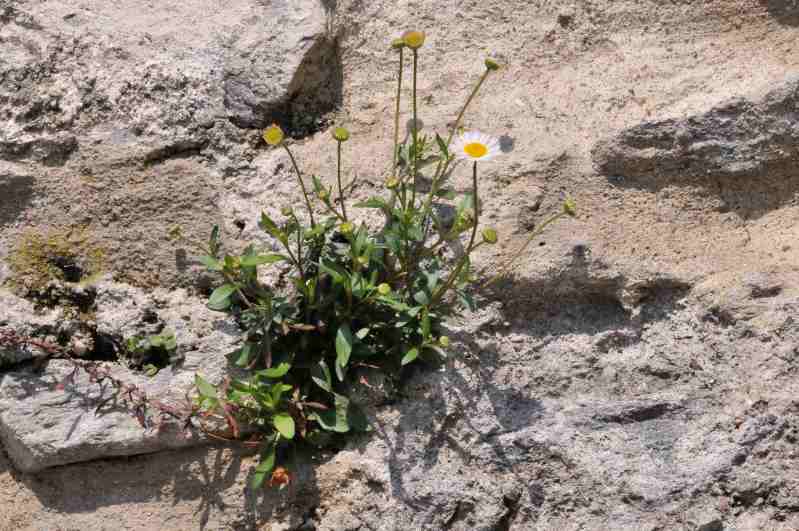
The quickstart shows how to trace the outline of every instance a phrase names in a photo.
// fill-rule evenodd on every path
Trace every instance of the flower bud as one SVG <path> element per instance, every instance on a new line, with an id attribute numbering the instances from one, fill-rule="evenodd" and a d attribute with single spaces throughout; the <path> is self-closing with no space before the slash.
<path id="1" fill-rule="evenodd" d="M 448 336 L 443 336 L 439 337 L 439 344 L 443 347 L 448 347 L 450 344 L 450 340 Z"/>
<path id="2" fill-rule="evenodd" d="M 424 31 L 407 31 L 402 35 L 402 39 L 405 45 L 406 46 L 414 50 L 419 49 L 424 43 L 426 37 Z"/>
<path id="3" fill-rule="evenodd" d="M 276 146 L 281 144 L 284 140 L 285 136 L 281 128 L 277 124 L 273 124 L 265 130 L 263 134 L 263 137 L 267 144 L 271 146 Z"/>
<path id="4" fill-rule="evenodd" d="M 401 38 L 396 38 L 398 39 L 394 39 L 391 43 L 391 47 L 394 49 L 400 49 L 404 47 L 405 45 L 405 41 Z"/>
<path id="5" fill-rule="evenodd" d="M 335 140 L 339 142 L 346 142 L 350 136 L 349 132 L 346 128 L 342 127 L 335 127 L 333 130 L 332 135 Z"/>
<path id="6" fill-rule="evenodd" d="M 289 217 L 293 215 L 293 210 L 292 208 L 288 206 L 284 206 L 283 208 L 282 206 L 281 212 L 283 216 Z"/>
<path id="7" fill-rule="evenodd" d="M 498 236 L 496 230 L 492 228 L 487 228 L 482 231 L 482 236 L 485 243 L 491 244 L 495 244 L 498 240 Z"/>
<path id="8" fill-rule="evenodd" d="M 576 202 L 571 198 L 567 198 L 563 204 L 563 212 L 572 217 L 576 217 L 577 213 L 577 209 Z"/>
<path id="9" fill-rule="evenodd" d="M 399 184 L 399 180 L 396 177 L 392 177 L 386 180 L 386 187 L 390 189 L 392 189 L 396 188 Z"/>
<path id="10" fill-rule="evenodd" d="M 358 264 L 363 267 L 367 266 L 369 263 L 369 257 L 365 256 L 359 256 L 357 259 Z"/>
<path id="11" fill-rule="evenodd" d="M 339 227 L 339 231 L 343 234 L 349 234 L 353 232 L 354 228 L 353 224 L 349 222 L 343 222 Z"/>
<path id="12" fill-rule="evenodd" d="M 317 196 L 321 201 L 325 202 L 329 199 L 330 195 L 329 191 L 325 190 L 320 190 L 317 192 Z"/>
<path id="13" fill-rule="evenodd" d="M 494 60 L 490 58 L 486 58 L 484 62 L 485 65 L 488 71 L 495 71 L 500 69 L 500 65 Z"/>
<path id="14" fill-rule="evenodd" d="M 382 295 L 388 295 L 391 291 L 391 287 L 386 283 L 381 283 L 377 288 L 378 292 Z"/>

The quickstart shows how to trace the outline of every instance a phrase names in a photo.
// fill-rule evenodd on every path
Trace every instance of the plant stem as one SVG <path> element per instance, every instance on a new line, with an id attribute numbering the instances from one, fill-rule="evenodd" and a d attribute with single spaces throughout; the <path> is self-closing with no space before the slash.
<path id="1" fill-rule="evenodd" d="M 536 236 L 540 235 L 547 226 L 557 220 L 567 215 L 565 212 L 560 212 L 545 221 L 531 233 L 526 241 L 500 268 L 496 275 L 483 284 L 483 287 L 490 285 L 502 276 L 507 273 L 513 263 L 527 248 Z"/>
<path id="2" fill-rule="evenodd" d="M 403 77 L 404 59 L 404 46 L 399 51 L 399 66 L 397 90 L 395 106 L 394 129 L 394 141 L 393 154 L 392 177 L 396 179 L 399 136 L 399 125 L 400 113 L 401 93 Z"/>
<path id="3" fill-rule="evenodd" d="M 452 158 L 451 154 L 445 161 L 439 160 L 431 184 L 431 188 L 424 206 L 422 220 L 426 220 L 432 207 L 432 202 L 438 190 L 440 180 L 446 172 L 451 162 Z M 480 78 L 461 109 L 451 130 L 448 136 L 446 145 L 448 149 L 456 132 L 460 127 L 466 111 L 490 73 L 491 71 L 487 69 Z"/>
<path id="4" fill-rule="evenodd" d="M 337 159 L 337 180 L 338 184 L 339 200 L 341 204 L 342 217 L 345 222 L 347 221 L 347 218 L 345 206 L 345 201 L 342 189 L 341 166 L 342 142 L 338 140 Z"/>
<path id="5" fill-rule="evenodd" d="M 476 160 L 473 164 L 473 193 L 474 215 L 474 222 L 469 242 L 462 258 L 457 266 L 450 274 L 442 288 L 433 295 L 430 306 L 434 306 L 450 288 L 460 274 L 464 266 L 469 259 L 470 255 L 475 248 L 475 242 L 479 221 L 479 206 L 478 189 L 477 166 Z"/>
<path id="6" fill-rule="evenodd" d="M 301 187 L 309 214 L 312 227 L 316 225 L 313 214 L 313 210 L 303 181 L 302 176 L 295 159 L 292 153 L 287 145 L 284 142 L 282 145 L 288 154 L 297 175 L 297 178 Z"/>
<path id="7" fill-rule="evenodd" d="M 415 201 L 417 185 L 418 163 L 419 158 L 418 147 L 418 133 L 417 110 L 417 76 L 418 54 L 417 50 L 413 48 L 413 72 L 412 91 L 413 113 L 412 131 L 413 153 L 412 167 L 413 175 L 413 182 L 411 206 L 415 208 Z"/>

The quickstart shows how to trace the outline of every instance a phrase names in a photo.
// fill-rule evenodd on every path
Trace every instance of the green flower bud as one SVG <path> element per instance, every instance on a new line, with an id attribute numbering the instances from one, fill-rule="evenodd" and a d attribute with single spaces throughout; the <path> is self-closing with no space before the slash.
<path id="1" fill-rule="evenodd" d="M 367 266 L 369 263 L 369 257 L 365 256 L 359 256 L 357 259 L 358 264 L 362 266 L 363 267 Z"/>
<path id="2" fill-rule="evenodd" d="M 386 180 L 386 187 L 390 189 L 394 189 L 395 188 L 399 185 L 399 180 L 396 178 L 392 177 Z"/>
<path id="3" fill-rule="evenodd" d="M 339 231 L 343 234 L 349 234 L 353 232 L 354 228 L 353 224 L 349 222 L 343 222 L 339 227 Z"/>
<path id="4" fill-rule="evenodd" d="M 439 344 L 443 347 L 448 347 L 450 344 L 450 340 L 448 336 L 443 336 L 439 337 Z"/>
<path id="5" fill-rule="evenodd" d="M 277 124 L 273 124 L 265 130 L 263 134 L 264 139 L 268 145 L 275 146 L 279 145 L 284 141 L 285 136 L 281 128 Z"/>
<path id="6" fill-rule="evenodd" d="M 495 71 L 500 69 L 500 65 L 494 60 L 490 58 L 486 58 L 484 62 L 484 63 L 486 67 L 489 71 Z"/>
<path id="7" fill-rule="evenodd" d="M 575 201 L 571 198 L 567 198 L 563 204 L 563 212 L 572 217 L 576 217 L 577 213 L 577 206 Z"/>
<path id="8" fill-rule="evenodd" d="M 377 288 L 378 292 L 382 295 L 388 295 L 391 291 L 391 287 L 386 283 L 381 283 Z"/>
<path id="9" fill-rule="evenodd" d="M 426 36 L 423 31 L 407 31 L 402 35 L 402 39 L 405 45 L 406 46 L 414 50 L 418 49 L 424 44 Z"/>
<path id="10" fill-rule="evenodd" d="M 394 39 L 391 43 L 391 47 L 394 49 L 400 49 L 404 47 L 405 45 L 405 41 L 401 38 L 396 38 L 398 39 Z"/>
<path id="11" fill-rule="evenodd" d="M 498 236 L 496 230 L 492 228 L 487 228 L 482 231 L 483 240 L 489 244 L 495 244 L 498 240 Z"/>
<path id="12" fill-rule="evenodd" d="M 339 142 L 345 142 L 349 139 L 350 135 L 348 130 L 342 127 L 335 127 L 333 130 L 332 135 L 335 140 Z"/>
<path id="13" fill-rule="evenodd" d="M 293 214 L 293 210 L 292 208 L 288 206 L 284 206 L 281 210 L 282 215 L 288 217 L 292 216 Z"/>

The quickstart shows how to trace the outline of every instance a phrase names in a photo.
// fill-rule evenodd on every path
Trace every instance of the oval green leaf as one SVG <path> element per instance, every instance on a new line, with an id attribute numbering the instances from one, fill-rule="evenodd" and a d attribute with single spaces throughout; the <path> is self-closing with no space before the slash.
<path id="1" fill-rule="evenodd" d="M 215 310 L 223 310 L 229 307 L 231 303 L 231 296 L 236 292 L 237 288 L 234 284 L 225 284 L 217 288 L 216 288 L 209 298 L 208 305 L 209 308 Z"/>
<path id="2" fill-rule="evenodd" d="M 278 414 L 273 417 L 273 423 L 275 427 L 282 436 L 287 439 L 293 439 L 295 434 L 295 423 L 293 418 L 287 414 Z"/>

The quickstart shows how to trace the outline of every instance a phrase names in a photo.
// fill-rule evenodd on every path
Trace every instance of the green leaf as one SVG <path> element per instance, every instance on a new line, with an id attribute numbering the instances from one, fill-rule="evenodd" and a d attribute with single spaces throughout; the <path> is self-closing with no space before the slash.
<path id="1" fill-rule="evenodd" d="M 211 234 L 209 240 L 209 250 L 215 257 L 219 250 L 219 241 L 220 229 L 219 225 L 214 225 L 212 229 Z"/>
<path id="2" fill-rule="evenodd" d="M 441 153 L 445 159 L 449 157 L 449 152 L 448 147 L 445 142 L 440 136 L 439 134 L 436 134 L 435 138 Z"/>
<path id="3" fill-rule="evenodd" d="M 380 209 L 385 211 L 389 211 L 389 206 L 387 202 L 381 198 L 374 197 L 364 201 L 355 204 L 354 207 L 361 208 L 373 208 Z"/>
<path id="4" fill-rule="evenodd" d="M 288 240 L 288 237 L 278 226 L 266 213 L 262 212 L 261 219 L 259 223 L 260 228 L 278 240 L 285 244 Z"/>
<path id="5" fill-rule="evenodd" d="M 347 271 L 337 264 L 329 261 L 322 261 L 319 265 L 320 269 L 328 274 L 332 277 L 334 283 L 338 284 L 342 284 L 349 281 L 349 275 Z"/>
<path id="6" fill-rule="evenodd" d="M 222 263 L 218 260 L 208 255 L 204 255 L 199 258 L 200 262 L 204 264 L 209 270 L 214 271 L 222 271 L 223 267 Z"/>
<path id="7" fill-rule="evenodd" d="M 234 362 L 237 367 L 245 367 L 249 365 L 251 361 L 251 355 L 253 351 L 253 344 L 248 342 L 240 349 L 229 354 L 232 356 L 237 356 L 235 362 Z"/>
<path id="8" fill-rule="evenodd" d="M 209 298 L 208 305 L 209 308 L 215 310 L 222 310 L 226 309 L 230 306 L 232 294 L 236 292 L 237 288 L 234 284 L 225 284 L 217 288 L 216 288 Z"/>
<path id="9" fill-rule="evenodd" d="M 273 423 L 275 427 L 282 436 L 287 439 L 293 439 L 295 434 L 295 424 L 294 420 L 290 415 L 281 413 L 273 417 Z"/>
<path id="10" fill-rule="evenodd" d="M 251 487 L 256 490 L 262 486 L 267 475 L 271 473 L 275 465 L 276 456 L 274 444 L 270 444 L 261 453 L 261 458 L 260 462 L 256 468 L 254 476 L 251 482 Z"/>
<path id="11" fill-rule="evenodd" d="M 429 314 L 427 311 L 425 311 L 422 318 L 421 322 L 422 326 L 422 332 L 423 338 L 426 342 L 429 339 L 431 330 L 431 322 Z"/>
<path id="12" fill-rule="evenodd" d="M 311 376 L 314 382 L 321 388 L 328 392 L 332 392 L 332 378 L 328 366 L 324 360 L 320 360 L 319 363 L 311 367 Z"/>
<path id="13" fill-rule="evenodd" d="M 344 324 L 339 327 L 336 336 L 335 343 L 335 347 L 337 355 L 337 359 L 336 361 L 337 365 L 343 368 L 347 366 L 352 350 L 353 339 L 349 324 Z"/>
<path id="14" fill-rule="evenodd" d="M 286 374 L 291 369 L 291 365 L 287 362 L 283 362 L 276 366 L 271 368 L 259 371 L 255 374 L 261 375 L 268 378 L 280 378 Z"/>
<path id="15" fill-rule="evenodd" d="M 217 399 L 217 391 L 215 387 L 202 377 L 198 373 L 195 376 L 195 385 L 200 395 L 205 398 L 210 398 Z"/>
<path id="16" fill-rule="evenodd" d="M 419 352 L 417 348 L 411 348 L 404 356 L 401 361 L 401 365 L 404 366 L 412 362 L 418 358 Z"/>
<path id="17" fill-rule="evenodd" d="M 415 293 L 413 297 L 416 302 L 423 306 L 429 304 L 430 300 L 428 294 L 423 291 L 419 291 Z"/>
<path id="18" fill-rule="evenodd" d="M 350 431 L 350 427 L 348 419 L 349 400 L 345 397 L 335 393 L 335 408 L 320 412 L 312 413 L 309 418 L 318 422 L 321 427 L 326 430 L 341 433 L 345 433 Z"/>
<path id="19" fill-rule="evenodd" d="M 257 255 L 251 255 L 242 257 L 240 261 L 241 265 L 245 267 L 250 267 L 265 264 L 270 264 L 282 261 L 291 261 L 288 257 L 280 254 L 270 253 L 271 254 Z"/>

